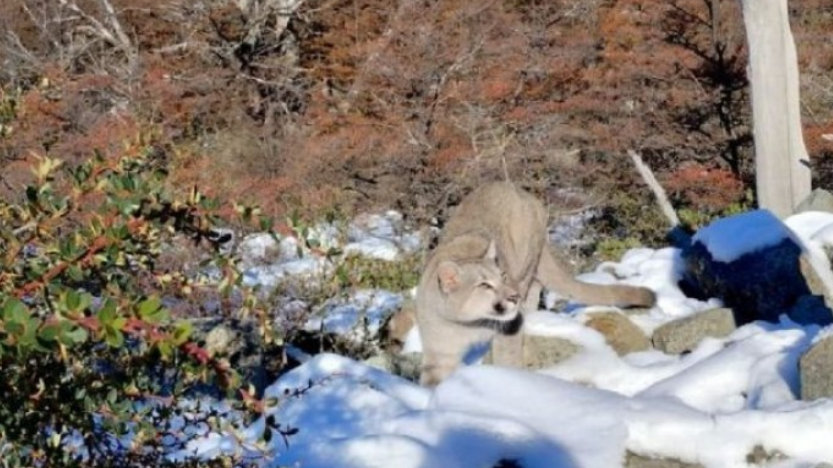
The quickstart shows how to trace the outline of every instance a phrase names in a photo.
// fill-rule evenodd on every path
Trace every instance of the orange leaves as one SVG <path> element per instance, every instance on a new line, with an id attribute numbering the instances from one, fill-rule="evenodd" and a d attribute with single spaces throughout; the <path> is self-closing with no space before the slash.
<path id="1" fill-rule="evenodd" d="M 672 197 L 685 205 L 690 205 L 699 210 L 709 213 L 715 213 L 733 203 L 740 201 L 743 196 L 743 184 L 729 170 L 718 168 L 711 168 L 701 164 L 692 163 L 686 165 L 667 176 L 663 184 Z"/>

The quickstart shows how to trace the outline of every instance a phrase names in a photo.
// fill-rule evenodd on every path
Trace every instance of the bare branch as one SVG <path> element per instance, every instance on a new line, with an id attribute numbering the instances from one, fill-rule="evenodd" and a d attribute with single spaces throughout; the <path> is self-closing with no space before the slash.
<path id="1" fill-rule="evenodd" d="M 632 150 L 627 151 L 634 164 L 638 172 L 655 196 L 663 214 L 669 222 L 672 229 L 680 225 L 680 221 L 664 189 L 659 183 L 650 168 L 644 162 L 639 154 Z"/>
<path id="2" fill-rule="evenodd" d="M 138 52 L 129 36 L 124 32 L 115 10 L 109 0 L 98 0 L 104 13 L 104 18 L 103 22 L 91 14 L 79 7 L 75 1 L 63 0 L 58 0 L 60 5 L 75 14 L 87 24 L 77 26 L 76 31 L 80 31 L 102 40 L 124 54 L 129 69 L 132 69 L 137 57 Z"/>

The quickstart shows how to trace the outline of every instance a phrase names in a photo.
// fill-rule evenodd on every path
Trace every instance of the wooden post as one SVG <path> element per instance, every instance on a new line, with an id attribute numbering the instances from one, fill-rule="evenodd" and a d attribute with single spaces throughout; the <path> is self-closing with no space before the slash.
<path id="1" fill-rule="evenodd" d="M 783 218 L 792 214 L 794 209 L 811 192 L 811 175 L 808 156 L 803 140 L 800 118 L 799 93 L 799 79 L 795 46 L 788 19 L 787 0 L 741 0 L 749 52 L 749 72 L 753 115 L 757 193 L 759 206 L 770 210 L 779 217 Z"/>

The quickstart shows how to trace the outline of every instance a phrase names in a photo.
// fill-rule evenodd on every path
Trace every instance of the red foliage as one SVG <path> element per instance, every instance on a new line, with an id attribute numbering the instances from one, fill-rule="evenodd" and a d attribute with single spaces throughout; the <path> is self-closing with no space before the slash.
<path id="1" fill-rule="evenodd" d="M 461 190 L 481 180 L 503 176 L 503 163 L 513 179 L 531 186 L 574 184 L 584 179 L 551 155 L 577 149 L 622 178 L 625 150 L 637 149 L 660 175 L 668 174 L 680 197 L 707 204 L 732 199 L 736 187 L 731 183 L 712 201 L 686 184 L 698 171 L 679 167 L 686 162 L 707 169 L 713 184 L 724 180 L 712 172 L 729 170 L 735 180 L 751 180 L 751 127 L 745 79 L 745 36 L 736 0 L 559 0 L 404 2 L 373 0 L 309 0 L 303 3 L 282 35 L 264 33 L 251 45 L 246 39 L 252 25 L 232 0 L 216 0 L 201 7 L 181 0 L 113 0 L 125 29 L 131 31 L 139 56 L 134 70 L 113 66 L 120 56 L 98 48 L 68 65 L 54 49 L 66 35 L 45 34 L 19 8 L 23 0 L 13 0 L 0 6 L 0 32 L 13 32 L 48 65 L 33 77 L 0 70 L 0 76 L 23 87 L 13 138 L 0 139 L 4 180 L 13 163 L 34 150 L 76 160 L 96 150 L 109 154 L 142 129 L 152 128 L 161 146 L 172 150 L 172 168 L 184 187 L 195 183 L 222 194 L 241 195 L 278 211 L 288 198 L 307 207 L 333 203 L 364 209 L 376 204 L 410 207 L 421 202 L 427 210 L 436 210 L 451 190 Z M 829 132 L 833 116 L 827 76 L 833 67 L 833 45 L 826 39 L 832 22 L 825 0 L 808 0 L 790 5 L 801 65 L 808 148 L 814 158 L 830 153 L 829 144 L 818 135 Z M 94 15 L 96 2 L 81 1 Z M 35 85 L 42 76 L 50 78 L 47 86 Z"/>
<path id="2" fill-rule="evenodd" d="M 691 206 L 706 213 L 716 213 L 727 206 L 742 199 L 743 195 L 743 184 L 728 170 L 717 168 L 711 168 L 698 164 L 688 164 L 666 176 L 664 180 L 664 185 L 672 198 L 683 206 Z"/>

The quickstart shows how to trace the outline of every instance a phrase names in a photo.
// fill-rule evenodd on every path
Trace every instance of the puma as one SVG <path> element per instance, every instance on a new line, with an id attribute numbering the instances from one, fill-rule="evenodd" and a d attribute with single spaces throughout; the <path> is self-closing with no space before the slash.
<path id="1" fill-rule="evenodd" d="M 418 286 L 416 300 L 416 316 L 423 347 L 421 383 L 427 386 L 435 386 L 497 336 L 493 346 L 494 361 L 499 364 L 520 365 L 521 346 L 520 333 L 524 312 L 537 310 L 542 286 L 571 299 L 588 304 L 651 307 L 655 302 L 655 294 L 647 288 L 621 285 L 597 285 L 577 281 L 548 247 L 546 238 L 547 214 L 544 205 L 528 193 L 507 182 L 489 184 L 474 191 L 462 201 L 445 226 L 437 246 L 428 259 Z"/>

